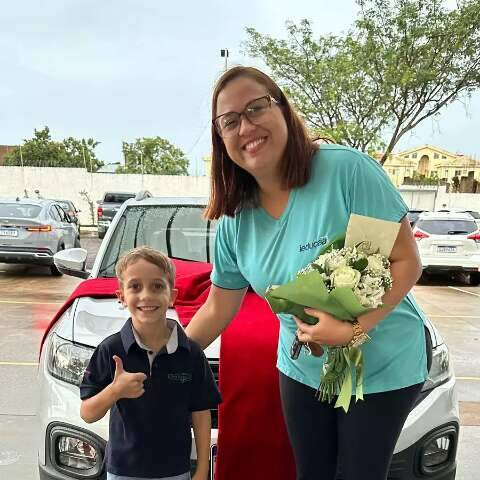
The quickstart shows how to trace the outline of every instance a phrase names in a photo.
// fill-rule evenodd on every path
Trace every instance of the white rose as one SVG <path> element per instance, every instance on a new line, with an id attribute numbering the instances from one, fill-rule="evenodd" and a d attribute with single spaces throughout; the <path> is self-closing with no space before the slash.
<path id="1" fill-rule="evenodd" d="M 333 288 L 350 288 L 354 289 L 357 285 L 361 277 L 360 272 L 350 267 L 346 266 L 343 266 L 336 269 L 330 276 Z"/>
<path id="2" fill-rule="evenodd" d="M 372 255 L 367 258 L 368 262 L 368 269 L 375 273 L 382 273 L 384 270 L 384 266 L 383 261 L 381 255 Z"/>
<path id="3" fill-rule="evenodd" d="M 337 255 L 339 256 L 333 256 L 327 257 L 325 261 L 325 265 L 326 269 L 332 272 L 347 265 L 346 260 L 343 256 Z"/>

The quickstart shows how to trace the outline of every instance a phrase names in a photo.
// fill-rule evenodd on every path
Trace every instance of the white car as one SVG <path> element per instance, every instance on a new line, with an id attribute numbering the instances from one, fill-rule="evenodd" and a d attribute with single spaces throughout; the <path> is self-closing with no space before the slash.
<path id="1" fill-rule="evenodd" d="M 480 282 L 480 228 L 470 214 L 453 212 L 423 212 L 419 217 L 414 226 L 413 231 L 418 247 L 424 271 L 430 272 L 447 271 L 457 272 L 462 271 L 470 274 L 470 283 L 477 286 Z"/>
<path id="2" fill-rule="evenodd" d="M 75 300 L 49 332 L 41 351 L 39 371 L 40 393 L 39 411 L 38 450 L 40 480 L 105 479 L 103 460 L 108 433 L 108 418 L 88 425 L 79 417 L 80 401 L 78 384 L 95 346 L 107 336 L 119 330 L 128 315 L 113 298 L 98 299 L 83 297 Z M 141 200 L 133 199 L 124 203 L 114 219 L 99 250 L 91 272 L 85 271 L 86 250 L 78 249 L 62 252 L 56 256 L 56 264 L 63 272 L 86 278 L 113 277 L 116 260 L 122 252 L 138 244 L 146 244 L 168 252 L 169 256 L 205 262 L 212 259 L 215 224 L 200 217 L 206 200 L 201 198 L 146 198 Z M 437 331 L 429 321 L 426 326 L 427 349 L 431 355 L 430 376 L 407 420 L 397 444 L 391 468 L 391 478 L 402 480 L 426 479 L 437 480 L 453 480 L 455 476 L 459 425 L 458 405 L 455 392 L 455 378 L 449 359 L 448 348 Z M 219 339 L 205 351 L 214 372 L 219 372 Z M 212 437 L 212 465 L 215 461 L 217 433 L 216 415 L 214 415 Z M 192 468 L 195 463 L 196 453 L 192 448 Z M 175 317 L 175 311 L 170 311 L 169 316 Z M 210 475 L 213 480 L 213 466 Z"/>
<path id="3" fill-rule="evenodd" d="M 474 218 L 475 222 L 479 227 L 480 229 L 480 213 L 477 211 L 464 209 L 456 208 L 451 208 L 449 209 L 442 209 L 437 211 L 439 212 L 443 212 L 462 213 L 466 213 L 470 215 L 470 216 Z"/>

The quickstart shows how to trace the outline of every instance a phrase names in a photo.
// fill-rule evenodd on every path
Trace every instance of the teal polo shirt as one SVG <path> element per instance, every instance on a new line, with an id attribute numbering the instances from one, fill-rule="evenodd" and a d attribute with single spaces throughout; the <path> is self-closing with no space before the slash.
<path id="1" fill-rule="evenodd" d="M 272 218 L 263 208 L 245 208 L 233 218 L 224 216 L 218 224 L 215 243 L 214 266 L 211 276 L 212 283 L 225 289 L 240 289 L 250 285 L 257 294 L 263 297 L 268 286 L 287 282 L 295 277 L 296 272 L 315 259 L 325 244 L 335 236 L 345 231 L 351 213 L 398 222 L 406 215 L 408 208 L 380 165 L 367 155 L 354 149 L 337 145 L 322 145 L 312 158 L 311 178 L 307 184 L 290 192 L 287 206 L 279 219 Z M 424 323 L 425 317 L 410 292 L 396 308 L 369 332 L 371 340 L 362 346 L 365 364 L 364 393 L 368 394 L 399 389 L 425 381 L 427 374 Z M 277 368 L 287 376 L 314 388 L 318 388 L 326 353 L 321 357 L 308 356 L 303 348 L 298 360 L 291 360 L 289 352 L 297 327 L 291 315 L 279 314 L 280 328 L 277 359 Z"/>

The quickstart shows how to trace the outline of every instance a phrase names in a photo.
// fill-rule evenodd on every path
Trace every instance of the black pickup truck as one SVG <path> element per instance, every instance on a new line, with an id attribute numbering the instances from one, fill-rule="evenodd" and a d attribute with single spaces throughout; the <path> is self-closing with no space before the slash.
<path id="1" fill-rule="evenodd" d="M 136 193 L 124 192 L 106 192 L 103 197 L 103 199 L 97 201 L 98 207 L 97 206 L 98 228 L 98 237 L 102 239 L 108 229 L 113 218 L 122 204 L 127 200 L 136 196 Z"/>

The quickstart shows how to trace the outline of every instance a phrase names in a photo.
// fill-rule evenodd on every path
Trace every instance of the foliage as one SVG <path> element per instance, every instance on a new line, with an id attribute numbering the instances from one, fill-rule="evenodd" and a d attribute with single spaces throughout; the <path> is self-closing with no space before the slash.
<path id="1" fill-rule="evenodd" d="M 30 139 L 25 139 L 22 145 L 14 148 L 5 156 L 5 166 L 22 166 L 49 167 L 62 167 L 85 168 L 89 171 L 95 171 L 104 164 L 97 158 L 94 150 L 100 143 L 91 138 L 87 139 L 77 139 L 69 137 L 61 142 L 53 141 L 48 126 L 46 126 L 41 130 L 34 130 L 34 136 Z"/>
<path id="2" fill-rule="evenodd" d="M 140 173 L 162 175 L 187 175 L 189 162 L 182 150 L 173 145 L 168 140 L 158 137 L 145 137 L 137 140 L 133 143 L 123 142 L 122 147 L 125 160 L 125 166 L 119 167 L 115 173 Z"/>
<path id="3" fill-rule="evenodd" d="M 348 32 L 339 36 L 327 35 L 315 37 L 309 20 L 302 20 L 299 24 L 287 23 L 288 40 L 278 40 L 247 27 L 246 53 L 263 60 L 305 120 L 313 134 L 330 137 L 335 141 L 366 151 L 383 150 L 384 154 L 381 160 L 382 165 L 400 139 L 424 120 L 438 114 L 451 102 L 468 98 L 480 86 L 480 0 L 459 0 L 457 8 L 448 11 L 445 0 L 357 0 L 360 10 L 357 20 Z"/>

